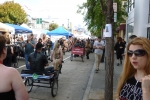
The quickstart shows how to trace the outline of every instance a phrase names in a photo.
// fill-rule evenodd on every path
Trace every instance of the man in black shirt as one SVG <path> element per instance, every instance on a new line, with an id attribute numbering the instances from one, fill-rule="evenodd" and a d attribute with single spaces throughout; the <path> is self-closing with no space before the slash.
<path id="1" fill-rule="evenodd" d="M 37 72 L 42 71 L 40 72 L 47 71 L 45 72 L 50 71 L 51 71 L 55 68 L 51 67 L 47 67 L 47 68 L 44 67 L 49 65 L 48 62 L 48 61 L 45 55 L 43 55 L 42 50 L 43 45 L 41 43 L 37 43 L 35 52 L 31 53 L 28 59 L 28 61 L 30 65 L 30 70 L 35 71 L 39 71 Z"/>
<path id="2" fill-rule="evenodd" d="M 47 45 L 48 53 L 49 58 L 51 56 L 51 52 L 52 42 L 49 37 L 46 45 Z"/>

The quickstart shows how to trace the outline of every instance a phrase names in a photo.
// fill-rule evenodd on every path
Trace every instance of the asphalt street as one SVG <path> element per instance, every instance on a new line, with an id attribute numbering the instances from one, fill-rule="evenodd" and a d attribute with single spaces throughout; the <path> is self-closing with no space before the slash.
<path id="1" fill-rule="evenodd" d="M 58 92 L 56 97 L 52 97 L 51 94 L 51 90 L 50 88 L 38 87 L 34 87 L 30 93 L 29 94 L 30 99 L 28 100 L 82 100 L 83 98 L 84 93 L 87 86 L 87 85 L 90 75 L 91 74 L 94 62 L 94 54 L 91 53 L 90 55 L 90 59 L 88 59 L 84 58 L 84 62 L 83 63 L 80 57 L 77 57 L 72 60 L 74 61 L 70 61 L 70 58 L 69 58 L 71 54 L 72 53 L 68 52 L 64 55 L 64 61 L 62 69 L 62 74 L 60 74 L 58 83 L 59 87 L 58 88 Z M 26 69 L 25 65 L 24 65 L 25 63 L 23 59 L 19 60 L 19 68 L 17 68 L 17 69 L 20 73 L 22 69 Z"/>

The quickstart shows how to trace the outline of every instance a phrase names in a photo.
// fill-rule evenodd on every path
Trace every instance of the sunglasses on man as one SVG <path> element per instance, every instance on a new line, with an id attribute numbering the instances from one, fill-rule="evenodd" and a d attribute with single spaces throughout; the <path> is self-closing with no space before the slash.
<path id="1" fill-rule="evenodd" d="M 133 54 L 138 57 L 144 56 L 146 53 L 146 51 L 142 49 L 138 49 L 134 51 L 130 50 L 128 50 L 127 55 L 130 57 L 132 57 Z"/>

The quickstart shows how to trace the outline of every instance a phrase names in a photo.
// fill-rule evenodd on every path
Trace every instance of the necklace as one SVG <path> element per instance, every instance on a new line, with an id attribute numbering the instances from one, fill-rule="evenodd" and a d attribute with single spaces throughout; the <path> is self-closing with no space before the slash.
<path id="1" fill-rule="evenodd" d="M 141 82 L 141 78 L 140 80 L 137 76 L 137 74 L 135 74 L 135 79 L 139 82 Z"/>

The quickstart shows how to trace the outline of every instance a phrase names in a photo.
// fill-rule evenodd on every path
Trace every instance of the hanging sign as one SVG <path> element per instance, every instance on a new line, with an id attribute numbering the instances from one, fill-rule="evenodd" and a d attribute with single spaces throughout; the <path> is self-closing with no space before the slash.
<path id="1" fill-rule="evenodd" d="M 104 32 L 104 37 L 112 37 L 112 25 L 110 24 L 106 24 Z"/>
<path id="2" fill-rule="evenodd" d="M 114 22 L 117 22 L 117 13 L 114 13 Z"/>
<path id="3" fill-rule="evenodd" d="M 113 6 L 114 12 L 117 12 L 117 3 L 113 3 Z"/>

